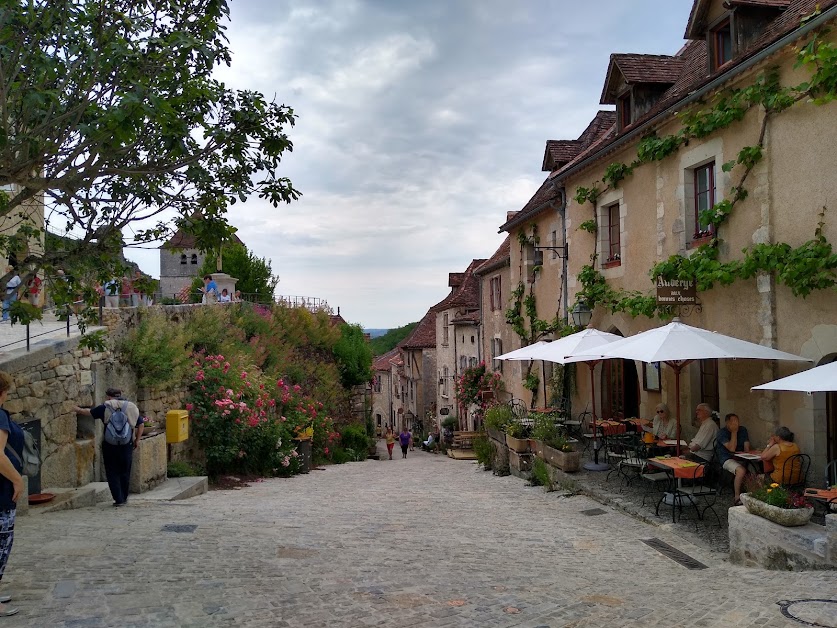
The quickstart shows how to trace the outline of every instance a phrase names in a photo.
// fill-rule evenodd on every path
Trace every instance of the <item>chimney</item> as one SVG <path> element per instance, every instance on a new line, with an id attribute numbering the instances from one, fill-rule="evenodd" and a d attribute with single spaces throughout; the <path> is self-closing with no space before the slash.
<path id="1" fill-rule="evenodd" d="M 507 222 L 509 221 L 516 216 L 519 212 L 520 211 L 508 211 L 506 220 Z"/>

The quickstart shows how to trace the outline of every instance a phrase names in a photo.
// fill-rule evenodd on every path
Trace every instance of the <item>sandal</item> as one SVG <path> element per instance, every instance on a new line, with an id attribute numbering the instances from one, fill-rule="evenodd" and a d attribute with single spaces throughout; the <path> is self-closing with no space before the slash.
<path id="1" fill-rule="evenodd" d="M 735 500 L 734 501 L 733 506 L 739 506 L 743 505 L 741 500 L 740 498 Z"/>

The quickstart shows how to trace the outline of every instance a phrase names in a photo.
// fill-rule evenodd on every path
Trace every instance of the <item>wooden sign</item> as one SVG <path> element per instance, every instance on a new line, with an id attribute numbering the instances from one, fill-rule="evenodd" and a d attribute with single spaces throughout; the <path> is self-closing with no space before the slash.
<path id="1" fill-rule="evenodd" d="M 697 291 L 695 282 L 686 280 L 668 280 L 658 277 L 656 283 L 656 301 L 658 305 L 666 305 L 670 306 L 683 305 L 693 305 L 697 304 Z"/>
<path id="2" fill-rule="evenodd" d="M 442 407 L 439 412 L 441 416 L 446 416 L 450 414 L 450 409 L 447 407 Z"/>

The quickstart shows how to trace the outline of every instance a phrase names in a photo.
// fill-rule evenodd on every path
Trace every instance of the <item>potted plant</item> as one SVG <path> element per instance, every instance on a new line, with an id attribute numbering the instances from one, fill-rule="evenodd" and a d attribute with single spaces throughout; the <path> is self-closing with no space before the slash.
<path id="1" fill-rule="evenodd" d="M 513 420 L 506 424 L 505 429 L 506 434 L 505 438 L 508 448 L 517 453 L 526 453 L 529 449 L 529 443 L 528 438 L 530 431 L 528 427 L 523 425 L 518 419 L 513 418 Z"/>
<path id="2" fill-rule="evenodd" d="M 506 425 L 514 419 L 512 411 L 508 405 L 503 404 L 489 407 L 486 411 L 484 419 L 484 424 L 486 431 L 491 438 L 500 442 L 505 442 L 505 431 Z"/>
<path id="3" fill-rule="evenodd" d="M 741 494 L 741 500 L 743 504 L 750 513 L 764 518 L 783 526 L 799 526 L 807 524 L 813 514 L 813 508 L 802 495 L 789 491 L 777 483 L 764 483 L 749 487 L 748 492 Z"/>
<path id="4" fill-rule="evenodd" d="M 580 452 L 574 450 L 573 445 L 561 434 L 544 441 L 543 448 L 543 457 L 546 462 L 561 469 L 566 472 L 574 472 L 579 470 L 580 466 Z"/>

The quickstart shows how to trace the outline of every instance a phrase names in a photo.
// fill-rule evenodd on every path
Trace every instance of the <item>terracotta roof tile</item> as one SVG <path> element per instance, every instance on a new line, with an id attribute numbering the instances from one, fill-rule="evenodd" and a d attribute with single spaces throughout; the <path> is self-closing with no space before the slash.
<path id="1" fill-rule="evenodd" d="M 679 57 L 663 55 L 629 54 L 611 54 L 606 80 L 601 97 L 600 104 L 616 104 L 617 89 L 620 82 L 617 79 L 617 72 L 623 76 L 626 83 L 631 84 L 652 84 L 673 85 L 681 75 L 683 70 L 683 59 Z"/>
<path id="2" fill-rule="evenodd" d="M 478 276 L 495 270 L 502 267 L 509 265 L 510 261 L 510 243 L 511 239 L 508 235 L 495 253 L 483 264 L 474 271 Z"/>
<path id="3" fill-rule="evenodd" d="M 410 335 L 400 343 L 398 344 L 398 348 L 405 350 L 428 348 L 435 348 L 436 344 L 436 315 L 435 308 L 431 308 L 425 315 Z"/>
<path id="4" fill-rule="evenodd" d="M 376 358 L 373 363 L 373 370 L 380 371 L 390 371 L 394 363 L 394 358 L 398 357 L 399 351 L 397 347 Z"/>
<path id="5" fill-rule="evenodd" d="M 706 33 L 706 19 L 712 0 L 695 0 L 690 15 L 684 37 L 686 39 L 702 39 Z M 788 8 L 795 0 L 728 0 L 730 5 L 749 6 L 783 9 Z"/>
<path id="6" fill-rule="evenodd" d="M 577 140 L 547 140 L 546 147 L 542 167 L 542 171 L 550 172 L 555 170 L 571 160 L 583 149 L 583 145 Z"/>

